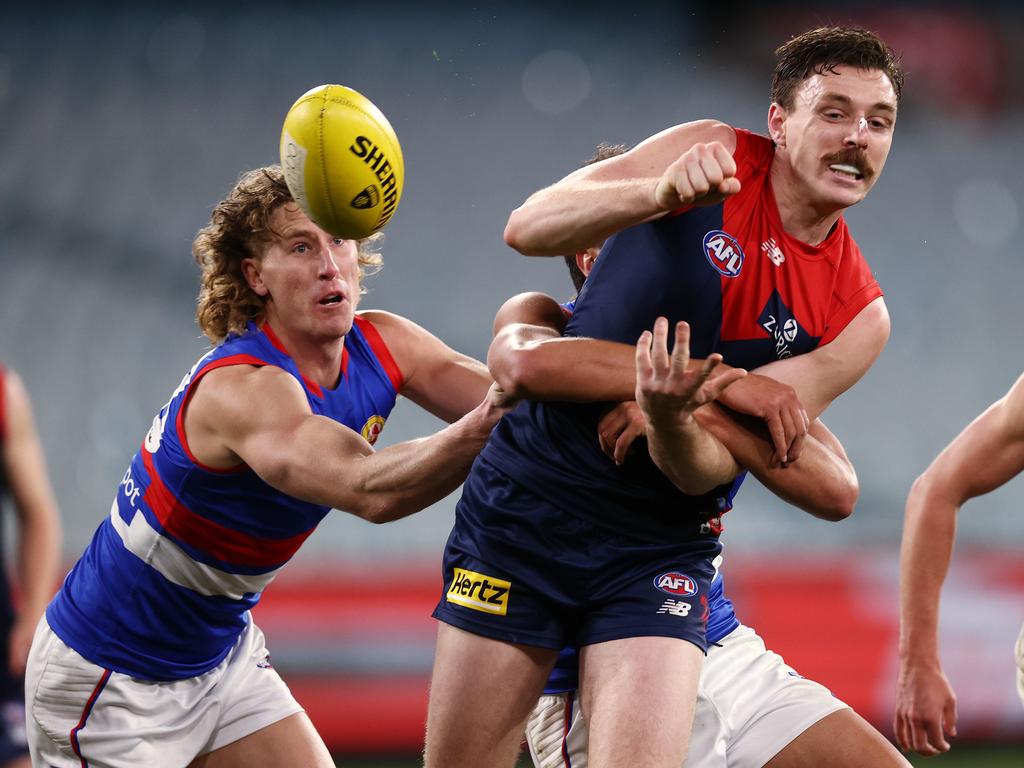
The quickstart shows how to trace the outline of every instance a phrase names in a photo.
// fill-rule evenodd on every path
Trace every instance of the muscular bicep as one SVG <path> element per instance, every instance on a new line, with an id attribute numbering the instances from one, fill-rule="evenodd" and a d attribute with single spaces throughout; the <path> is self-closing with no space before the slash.
<path id="1" fill-rule="evenodd" d="M 1001 486 L 1024 470 L 1024 377 L 1020 377 L 1006 395 L 987 409 L 966 427 L 935 460 L 927 472 L 932 493 L 939 494 L 957 506 L 972 498 L 985 494 Z"/>
<path id="2" fill-rule="evenodd" d="M 711 119 L 703 119 L 677 125 L 662 131 L 646 139 L 624 154 L 584 167 L 568 178 L 595 181 L 610 181 L 624 179 L 654 178 L 660 176 L 670 164 L 695 145 L 715 141 L 721 142 L 729 152 L 734 152 L 737 144 L 735 130 L 727 124 Z"/>
<path id="3" fill-rule="evenodd" d="M 796 391 L 810 418 L 814 419 L 826 410 L 833 400 L 852 386 L 866 373 L 883 349 L 889 337 L 890 323 L 888 312 L 883 299 L 879 297 L 870 303 L 854 317 L 843 331 L 831 342 L 808 353 L 770 363 L 756 370 L 760 374 L 765 375 L 792 386 Z"/>
<path id="4" fill-rule="evenodd" d="M 281 492 L 311 502 L 345 509 L 347 504 L 346 479 L 351 476 L 351 463 L 371 454 L 374 450 L 362 437 L 338 422 L 312 413 L 303 390 L 293 377 L 277 367 L 232 366 L 210 372 L 196 386 L 185 413 L 185 429 L 192 451 L 201 462 L 217 466 L 229 466 L 233 460 L 243 462 L 266 482 Z"/>

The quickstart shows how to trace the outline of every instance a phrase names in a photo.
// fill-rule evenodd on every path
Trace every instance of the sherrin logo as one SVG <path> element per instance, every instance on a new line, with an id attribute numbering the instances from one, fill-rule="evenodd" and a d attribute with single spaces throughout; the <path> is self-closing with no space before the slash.
<path id="1" fill-rule="evenodd" d="M 666 593 L 674 595 L 689 596 L 695 595 L 698 591 L 696 582 L 685 574 L 673 571 L 661 574 L 654 579 L 654 585 L 660 590 Z"/>
<path id="2" fill-rule="evenodd" d="M 474 610 L 497 615 L 506 615 L 511 582 L 464 569 L 456 568 L 451 584 L 446 594 L 446 600 Z"/>
<path id="3" fill-rule="evenodd" d="M 738 276 L 741 270 L 744 259 L 744 254 L 737 240 L 729 234 L 721 230 L 712 230 L 705 234 L 703 241 L 703 246 L 706 257 L 713 268 L 725 277 L 733 278 Z"/>

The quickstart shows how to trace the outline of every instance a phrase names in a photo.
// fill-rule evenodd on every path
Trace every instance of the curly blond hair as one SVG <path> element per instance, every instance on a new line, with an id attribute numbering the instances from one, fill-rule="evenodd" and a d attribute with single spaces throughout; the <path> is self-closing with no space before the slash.
<path id="1" fill-rule="evenodd" d="M 262 246 L 269 242 L 273 234 L 269 219 L 279 206 L 295 202 L 285 182 L 281 167 L 274 165 L 249 171 L 243 174 L 226 198 L 214 207 L 210 223 L 198 232 L 193 242 L 192 253 L 201 270 L 201 280 L 196 317 L 201 330 L 215 344 L 220 344 L 230 333 L 243 333 L 249 320 L 259 322 L 264 315 L 266 299 L 252 291 L 242 272 L 241 263 L 245 258 L 256 258 L 262 255 Z M 361 277 L 376 271 L 382 266 L 382 257 L 373 249 L 381 237 L 379 233 L 358 241 L 358 259 Z"/>

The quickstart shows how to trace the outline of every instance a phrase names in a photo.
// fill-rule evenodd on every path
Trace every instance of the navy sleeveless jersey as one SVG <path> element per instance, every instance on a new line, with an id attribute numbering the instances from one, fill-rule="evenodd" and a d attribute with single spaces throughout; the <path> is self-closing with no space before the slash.
<path id="1" fill-rule="evenodd" d="M 823 243 L 813 247 L 785 234 L 768 178 L 774 149 L 770 140 L 737 128 L 736 162 L 742 190 L 719 205 L 685 209 L 622 231 L 607 240 L 577 299 L 564 335 L 597 338 L 631 344 L 662 315 L 672 323 L 685 319 L 691 326 L 691 355 L 699 359 L 719 351 L 728 364 L 750 369 L 811 350 L 830 341 L 881 291 L 841 217 Z M 520 404 L 497 425 L 479 458 L 563 510 L 618 532 L 657 541 L 685 540 L 699 534 L 702 523 L 729 510 L 738 481 L 700 496 L 683 495 L 656 467 L 647 455 L 635 455 L 619 468 L 601 451 L 596 435 L 597 422 L 608 405 L 529 401 Z M 466 483 L 476 482 L 472 471 Z"/>
<path id="2" fill-rule="evenodd" d="M 148 680 L 171 680 L 195 676 L 210 670 L 225 657 L 249 621 L 248 612 L 269 583 L 330 509 L 277 492 L 245 465 L 229 471 L 204 466 L 191 454 L 183 427 L 183 409 L 197 383 L 211 370 L 230 365 L 278 366 L 300 381 L 312 412 L 339 421 L 373 443 L 391 410 L 402 383 L 400 371 L 372 323 L 358 316 L 345 339 L 342 372 L 335 390 L 324 389 L 302 377 L 296 365 L 268 325 L 233 336 L 199 360 L 160 412 L 122 479 L 111 510 L 45 614 L 55 634 L 88 660 L 106 668 Z"/>

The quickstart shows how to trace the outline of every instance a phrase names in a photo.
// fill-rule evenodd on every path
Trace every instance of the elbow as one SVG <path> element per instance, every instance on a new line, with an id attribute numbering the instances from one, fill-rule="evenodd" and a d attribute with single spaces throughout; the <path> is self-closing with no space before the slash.
<path id="1" fill-rule="evenodd" d="M 550 243 L 545 244 L 538 239 L 538 233 L 536 227 L 532 225 L 530 212 L 523 206 L 513 211 L 510 215 L 503 233 L 504 243 L 524 256 L 548 256 L 560 254 L 562 251 L 557 248 L 556 244 Z"/>
<path id="2" fill-rule="evenodd" d="M 522 208 L 514 210 L 509 218 L 503 233 L 503 237 L 505 244 L 523 255 L 530 255 L 529 250 L 529 240 L 527 236 L 525 224 L 523 220 Z"/>
<path id="3" fill-rule="evenodd" d="M 488 355 L 488 365 L 491 375 L 496 383 L 506 394 L 515 399 L 526 399 L 537 395 L 537 382 L 544 376 L 538 364 L 537 356 L 530 348 L 519 346 L 512 348 L 506 348 L 501 351 Z"/>
<path id="4" fill-rule="evenodd" d="M 859 496 L 859 486 L 855 477 L 851 481 L 831 490 L 823 496 L 822 502 L 816 511 L 816 517 L 832 522 L 840 522 L 850 517 L 854 512 Z"/>

